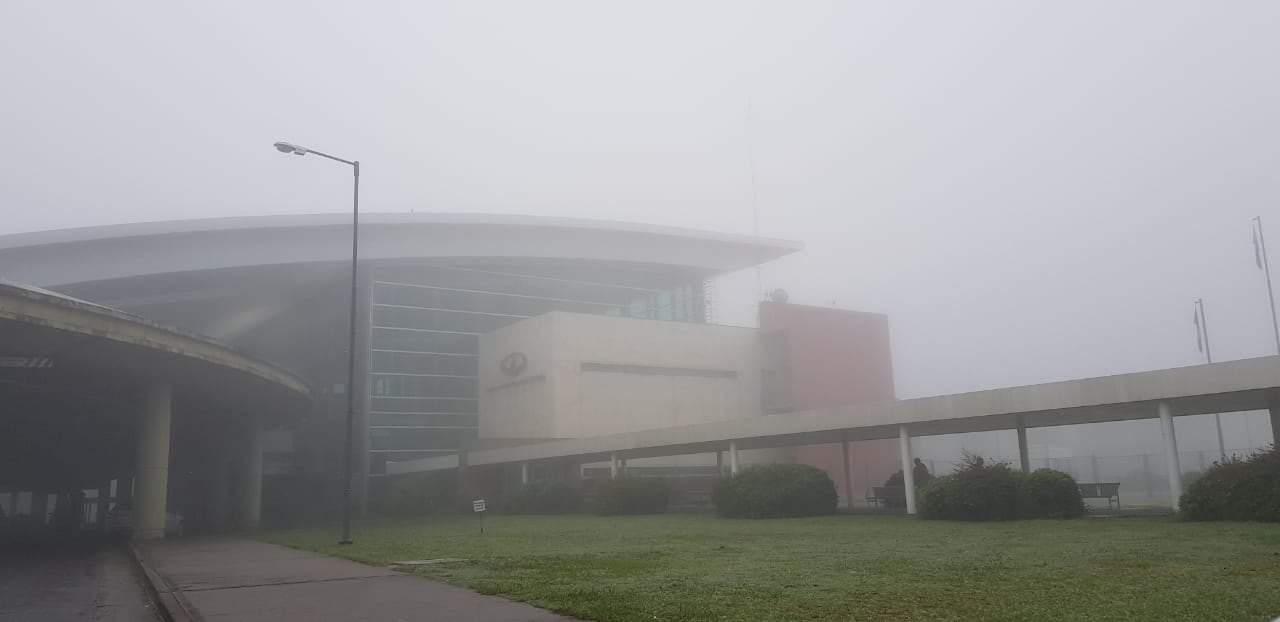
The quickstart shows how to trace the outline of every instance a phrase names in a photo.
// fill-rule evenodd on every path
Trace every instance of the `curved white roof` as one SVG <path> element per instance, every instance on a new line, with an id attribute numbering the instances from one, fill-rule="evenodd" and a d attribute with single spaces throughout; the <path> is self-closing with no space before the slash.
<path id="1" fill-rule="evenodd" d="M 264 265 L 337 261 L 350 259 L 350 216 L 345 214 L 300 215 L 222 218 L 138 223 L 15 234 L 0 236 L 0 276 L 46 286 L 164 273 Z M 628 262 L 686 267 L 709 275 L 751 267 L 801 249 L 798 242 L 675 228 L 592 220 L 522 216 L 425 213 L 361 214 L 360 255 L 363 260 L 445 257 L 519 257 Z"/>

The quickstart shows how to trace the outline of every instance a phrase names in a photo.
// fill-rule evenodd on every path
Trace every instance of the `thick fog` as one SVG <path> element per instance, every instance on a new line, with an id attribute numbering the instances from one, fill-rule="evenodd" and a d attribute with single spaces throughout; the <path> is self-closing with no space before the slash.
<path id="1" fill-rule="evenodd" d="M 1215 357 L 1222 360 L 1274 354 L 1264 280 L 1254 264 L 1250 218 L 1262 215 L 1276 264 L 1280 251 L 1280 4 L 1263 1 L 856 3 L 641 2 L 57 2 L 10 0 L 0 4 L 0 233 L 136 221 L 218 216 L 345 211 L 349 173 L 328 161 L 283 156 L 270 143 L 284 139 L 363 162 L 363 208 L 369 211 L 495 212 L 623 220 L 756 234 L 779 237 L 804 241 L 804 252 L 716 283 L 715 320 L 750 324 L 760 289 L 786 288 L 793 302 L 884 312 L 890 316 L 898 395 L 909 397 L 1198 364 L 1191 301 L 1204 297 Z M 1114 433 L 1098 434 L 1099 452 L 1158 451 L 1158 431 L 1148 424 L 1124 424 L 1123 448 Z M 1264 420 L 1237 416 L 1226 419 L 1229 446 L 1254 444 L 1270 432 Z M 1215 446 L 1203 421 L 1186 420 L 1191 449 Z"/>

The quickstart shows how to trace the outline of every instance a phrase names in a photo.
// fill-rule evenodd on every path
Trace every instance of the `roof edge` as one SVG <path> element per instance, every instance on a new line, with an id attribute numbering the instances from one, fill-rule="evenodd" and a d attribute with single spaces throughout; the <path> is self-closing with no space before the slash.
<path id="1" fill-rule="evenodd" d="M 509 227 L 534 227 L 560 229 L 576 228 L 596 231 L 682 237 L 721 243 L 766 248 L 783 255 L 802 250 L 805 245 L 798 241 L 687 228 L 597 219 L 511 214 L 483 214 L 436 212 L 416 213 L 372 212 L 360 214 L 361 225 L 443 225 Z M 350 224 L 350 215 L 344 213 L 291 214 L 236 216 L 114 224 L 16 233 L 0 235 L 0 250 L 156 235 L 275 228 L 344 226 Z"/>

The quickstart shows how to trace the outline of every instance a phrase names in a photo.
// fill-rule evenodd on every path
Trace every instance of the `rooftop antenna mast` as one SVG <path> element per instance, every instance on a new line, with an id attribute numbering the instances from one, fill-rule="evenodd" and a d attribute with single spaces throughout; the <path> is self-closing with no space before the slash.
<path id="1" fill-rule="evenodd" d="M 758 248 L 760 240 L 760 223 L 756 168 L 756 164 L 754 152 L 754 131 L 752 97 L 748 94 L 746 111 L 747 149 L 750 182 L 753 223 L 753 234 Z M 762 257 L 758 256 L 755 267 L 757 300 L 762 299 L 764 295 L 764 290 L 762 280 Z"/>

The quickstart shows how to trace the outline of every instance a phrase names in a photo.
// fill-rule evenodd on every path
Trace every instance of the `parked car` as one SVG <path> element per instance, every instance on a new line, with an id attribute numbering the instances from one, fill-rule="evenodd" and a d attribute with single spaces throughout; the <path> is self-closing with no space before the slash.
<path id="1" fill-rule="evenodd" d="M 131 507 L 126 504 L 118 504 L 107 514 L 106 525 L 107 533 L 118 534 L 129 534 L 132 530 L 132 514 Z M 166 512 L 165 531 L 165 536 L 181 536 L 183 532 L 183 516 L 179 513 L 171 510 Z"/>

